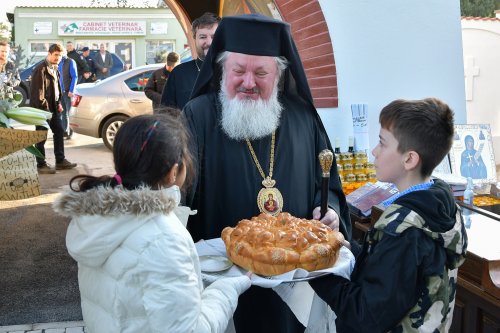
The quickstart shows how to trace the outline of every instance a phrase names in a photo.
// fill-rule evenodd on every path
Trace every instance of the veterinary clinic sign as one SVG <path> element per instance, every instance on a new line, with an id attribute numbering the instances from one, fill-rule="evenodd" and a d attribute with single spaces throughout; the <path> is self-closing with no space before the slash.
<path id="1" fill-rule="evenodd" d="M 146 21 L 58 21 L 58 34 L 61 35 L 81 36 L 96 35 L 146 35 Z"/>

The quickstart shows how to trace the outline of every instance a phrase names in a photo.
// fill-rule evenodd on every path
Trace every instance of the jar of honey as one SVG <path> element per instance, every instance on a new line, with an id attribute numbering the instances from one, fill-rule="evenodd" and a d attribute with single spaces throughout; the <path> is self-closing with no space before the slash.
<path id="1" fill-rule="evenodd" d="M 339 164 L 337 164 L 337 171 L 340 177 L 341 174 L 343 177 L 344 173 L 344 170 L 343 165 Z"/>
<path id="2" fill-rule="evenodd" d="M 376 174 L 375 172 L 371 172 L 367 174 L 367 180 L 371 182 L 376 182 L 377 180 Z"/>
<path id="3" fill-rule="evenodd" d="M 351 183 L 355 182 L 356 180 L 356 175 L 352 173 L 349 173 L 345 175 L 345 181 Z"/>
<path id="4" fill-rule="evenodd" d="M 356 174 L 356 180 L 357 182 L 366 183 L 367 179 L 367 175 L 365 174 Z"/>
<path id="5" fill-rule="evenodd" d="M 344 165 L 343 163 L 343 168 L 344 176 L 350 173 L 354 173 L 353 170 L 353 164 L 349 163 L 345 163 Z"/>
<path id="6" fill-rule="evenodd" d="M 335 157 L 336 163 L 339 164 L 337 165 L 342 164 L 342 154 L 340 153 L 335 153 Z"/>
<path id="7" fill-rule="evenodd" d="M 363 163 L 356 162 L 354 165 L 353 169 L 353 173 L 357 175 L 360 174 L 366 174 L 366 172 L 365 167 Z"/>
<path id="8" fill-rule="evenodd" d="M 353 153 L 349 152 L 344 152 L 346 153 L 343 153 L 342 159 L 344 164 L 348 163 L 352 164 L 353 162 Z"/>
<path id="9" fill-rule="evenodd" d="M 365 165 L 365 173 L 368 174 L 373 173 L 371 172 L 375 173 L 376 172 L 375 169 L 374 163 L 371 162 L 367 162 Z"/>
<path id="10" fill-rule="evenodd" d="M 354 153 L 354 157 L 355 163 L 360 163 L 364 164 L 368 162 L 368 160 L 367 153 L 364 151 L 358 151 Z"/>

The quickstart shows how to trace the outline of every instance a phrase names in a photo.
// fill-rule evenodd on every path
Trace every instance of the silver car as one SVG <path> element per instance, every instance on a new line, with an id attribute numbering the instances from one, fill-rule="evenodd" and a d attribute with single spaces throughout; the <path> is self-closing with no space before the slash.
<path id="1" fill-rule="evenodd" d="M 97 82 L 93 83 L 84 83 L 76 86 L 72 100 L 72 106 L 69 115 L 70 125 L 74 132 L 81 134 L 103 139 L 104 144 L 110 149 L 112 149 L 114 138 L 119 128 L 128 118 L 143 114 L 150 114 L 153 112 L 151 100 L 146 97 L 143 91 L 150 76 L 157 69 L 161 68 L 164 64 L 155 64 L 137 67 Z"/>

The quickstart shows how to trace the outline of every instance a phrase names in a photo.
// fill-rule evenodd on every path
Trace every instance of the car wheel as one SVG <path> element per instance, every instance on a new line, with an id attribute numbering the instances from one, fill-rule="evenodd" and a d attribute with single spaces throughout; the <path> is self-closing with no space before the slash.
<path id="1" fill-rule="evenodd" d="M 101 135 L 101 136 L 106 147 L 111 150 L 113 149 L 114 140 L 117 132 L 118 130 L 125 121 L 129 118 L 125 116 L 113 116 L 107 120 L 102 128 Z"/>
<path id="2" fill-rule="evenodd" d="M 15 90 L 22 94 L 22 99 L 19 105 L 19 106 L 23 106 L 26 105 L 27 101 L 27 93 L 23 88 L 19 86 L 15 86 L 14 89 Z"/>

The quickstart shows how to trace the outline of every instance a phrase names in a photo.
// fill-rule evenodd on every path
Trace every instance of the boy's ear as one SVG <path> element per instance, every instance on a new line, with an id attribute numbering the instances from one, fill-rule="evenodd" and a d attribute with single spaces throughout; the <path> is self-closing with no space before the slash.
<path id="1" fill-rule="evenodd" d="M 419 154 L 415 151 L 409 151 L 405 153 L 404 164 L 406 170 L 408 171 L 416 169 L 420 164 L 420 158 Z"/>

